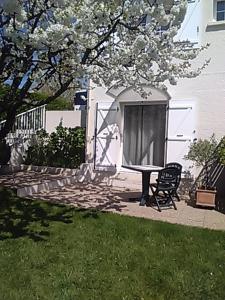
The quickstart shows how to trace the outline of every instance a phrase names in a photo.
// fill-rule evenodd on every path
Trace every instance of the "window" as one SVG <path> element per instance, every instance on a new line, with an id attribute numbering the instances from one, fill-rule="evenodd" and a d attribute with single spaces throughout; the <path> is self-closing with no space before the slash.
<path id="1" fill-rule="evenodd" d="M 216 4 L 216 20 L 219 21 L 224 21 L 225 19 L 225 1 L 217 1 Z"/>

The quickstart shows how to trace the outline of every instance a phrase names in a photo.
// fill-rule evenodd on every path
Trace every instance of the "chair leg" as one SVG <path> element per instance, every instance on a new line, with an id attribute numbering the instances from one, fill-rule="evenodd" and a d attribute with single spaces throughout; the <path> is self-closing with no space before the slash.
<path id="1" fill-rule="evenodd" d="M 172 203 L 175 210 L 177 210 L 176 204 L 175 203 L 171 194 L 168 195 L 170 200 Z"/>
<path id="2" fill-rule="evenodd" d="M 170 206 L 172 202 L 172 204 L 175 210 L 177 210 L 177 209 L 176 205 L 173 199 L 174 194 L 173 196 L 171 193 L 167 193 L 163 191 L 164 197 L 164 199 L 166 199 L 164 204 L 161 205 L 166 205 Z M 153 200 L 156 204 L 159 212 L 161 212 L 162 211 L 160 205 L 160 200 L 158 200 L 157 197 L 159 191 L 155 190 L 155 192 L 153 189 L 153 193 L 152 198 Z M 161 200 L 162 201 L 163 201 L 163 197 Z"/>
<path id="3" fill-rule="evenodd" d="M 154 193 L 154 190 L 152 186 L 150 185 L 152 184 L 149 185 L 153 196 Z"/>
<path id="4" fill-rule="evenodd" d="M 155 198 L 158 209 L 159 212 L 161 212 L 161 210 L 159 202 L 157 199 L 158 198 Z"/>
<path id="5" fill-rule="evenodd" d="M 177 208 L 173 198 L 174 196 L 174 194 L 172 193 L 168 193 L 170 192 L 166 193 L 166 197 L 167 201 L 166 199 L 166 205 L 170 206 L 172 202 L 172 204 L 175 210 L 177 210 Z"/>
<path id="6" fill-rule="evenodd" d="M 180 201 L 180 198 L 177 192 L 176 191 L 174 196 L 177 198 L 178 202 Z"/>
<path id="7" fill-rule="evenodd" d="M 152 188 L 153 195 L 152 196 L 153 202 L 155 202 L 157 206 L 159 212 L 161 212 L 161 210 L 159 202 L 157 198 L 158 191 L 156 189 L 155 192 Z"/>

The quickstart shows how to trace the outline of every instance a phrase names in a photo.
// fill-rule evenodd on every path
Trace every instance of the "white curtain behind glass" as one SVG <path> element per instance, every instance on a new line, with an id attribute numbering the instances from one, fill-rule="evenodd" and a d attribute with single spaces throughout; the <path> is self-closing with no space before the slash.
<path id="1" fill-rule="evenodd" d="M 123 159 L 123 163 L 129 165 L 133 164 L 144 165 L 148 164 L 153 165 L 163 166 L 164 162 L 165 137 L 166 119 L 166 105 L 147 105 L 143 106 L 137 105 L 131 105 L 129 106 L 125 106 L 124 115 L 124 134 Z"/>

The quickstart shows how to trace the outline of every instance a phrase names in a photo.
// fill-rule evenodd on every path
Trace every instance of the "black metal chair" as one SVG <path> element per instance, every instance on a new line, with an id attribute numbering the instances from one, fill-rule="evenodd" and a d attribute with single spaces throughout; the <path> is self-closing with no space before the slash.
<path id="1" fill-rule="evenodd" d="M 178 183 L 178 187 L 179 185 L 181 180 L 182 166 L 182 165 L 176 162 L 172 162 L 168 163 L 164 166 L 167 168 L 177 168 L 175 169 L 179 170 Z M 176 198 L 179 202 L 180 201 L 179 194 L 178 196 L 177 189 L 173 194 L 172 196 Z"/>
<path id="2" fill-rule="evenodd" d="M 177 168 L 172 167 L 168 167 L 163 169 L 159 172 L 157 181 L 156 183 L 150 184 L 150 186 L 152 193 L 152 198 L 153 202 L 157 205 L 159 211 L 161 212 L 161 207 L 166 207 L 173 206 L 175 210 L 177 209 L 174 201 L 173 196 L 176 192 L 180 182 L 180 180 L 179 176 L 180 172 Z"/>

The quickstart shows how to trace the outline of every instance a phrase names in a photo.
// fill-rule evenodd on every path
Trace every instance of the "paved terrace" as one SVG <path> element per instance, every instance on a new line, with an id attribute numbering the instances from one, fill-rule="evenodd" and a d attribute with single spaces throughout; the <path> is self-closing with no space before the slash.
<path id="1" fill-rule="evenodd" d="M 43 191 L 29 196 L 29 198 L 40 199 L 47 201 L 69 205 L 81 208 L 89 208 L 104 211 L 112 212 L 124 215 L 147 218 L 147 219 L 158 220 L 167 222 L 206 228 L 222 230 L 225 230 L 225 215 L 212 209 L 197 208 L 188 203 L 183 200 L 181 202 L 177 202 L 177 211 L 172 208 L 164 209 L 161 213 L 154 207 L 141 207 L 138 202 L 130 202 L 128 198 L 133 197 L 140 196 L 140 191 L 136 190 L 127 189 L 120 187 L 110 187 L 104 184 L 84 183 L 75 183 L 75 184 L 61 188 L 57 188 L 50 191 Z M 27 171 L 28 172 L 19 172 L 12 175 L 0 175 L 0 185 L 4 185 L 9 187 L 16 188 L 34 183 L 50 181 L 60 177 L 60 175 L 53 175 Z"/>

